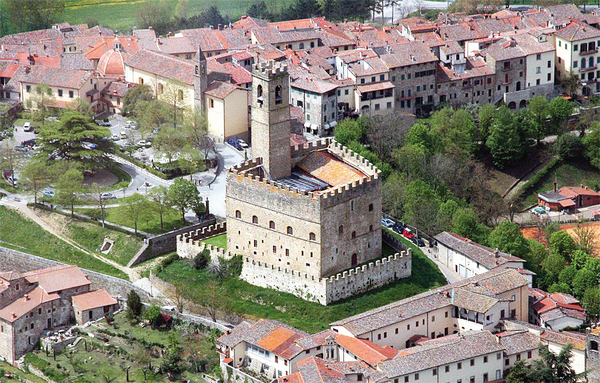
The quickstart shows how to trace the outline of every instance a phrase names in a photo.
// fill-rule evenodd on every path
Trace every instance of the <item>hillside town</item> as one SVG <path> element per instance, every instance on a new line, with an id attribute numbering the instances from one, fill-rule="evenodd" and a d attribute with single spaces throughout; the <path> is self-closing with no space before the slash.
<path id="1" fill-rule="evenodd" d="M 98 382 L 171 381 L 214 383 L 390 383 L 417 382 L 600 383 L 600 124 L 600 8 L 570 4 L 500 7 L 481 13 L 420 9 L 395 20 L 385 18 L 386 7 L 400 7 L 399 2 L 387 2 L 369 18 L 327 19 L 324 2 L 319 16 L 281 20 L 248 14 L 211 25 L 168 31 L 147 21 L 124 32 L 94 23 L 52 22 L 0 36 L 0 380 Z M 54 8 L 28 5 L 28 11 L 45 14 Z M 220 12 L 214 5 L 203 12 L 202 17 Z M 177 13 L 189 2 L 178 0 Z"/>

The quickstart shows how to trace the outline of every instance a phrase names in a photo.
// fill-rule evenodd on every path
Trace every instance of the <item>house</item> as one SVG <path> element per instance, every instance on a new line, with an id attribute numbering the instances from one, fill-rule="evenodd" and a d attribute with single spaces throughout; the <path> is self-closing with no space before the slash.
<path id="1" fill-rule="evenodd" d="M 102 318 L 108 314 L 111 314 L 117 311 L 119 307 L 117 300 L 113 297 L 104 289 L 100 289 L 73 296 L 72 299 L 72 303 L 76 321 L 79 325 Z"/>
<path id="2" fill-rule="evenodd" d="M 69 106 L 74 101 L 78 99 L 88 102 L 94 110 L 100 97 L 93 71 L 74 70 L 41 66 L 36 64 L 35 66 L 24 66 L 22 71 L 17 76 L 19 85 L 17 89 L 20 95 L 21 103 L 27 108 L 36 108 L 33 97 L 36 85 L 47 85 L 50 89 L 53 97 L 52 106 L 58 108 L 63 108 Z"/>
<path id="3" fill-rule="evenodd" d="M 249 123 L 248 108 L 248 90 L 227 82 L 221 81 L 213 81 L 208 86 L 204 93 L 207 107 L 206 113 L 208 125 L 208 133 L 219 142 L 223 142 L 229 138 L 240 138 L 248 141 L 248 127 Z"/>
<path id="4" fill-rule="evenodd" d="M 445 231 L 435 236 L 437 243 L 437 257 L 440 262 L 452 270 L 463 278 L 468 278 L 474 275 L 483 273 L 496 268 L 509 268 L 524 269 L 524 260 L 501 251 L 492 249 L 474 242 L 456 234 Z"/>
<path id="5" fill-rule="evenodd" d="M 496 268 L 486 273 L 477 275 L 459 282 L 435 289 L 330 324 L 332 330 L 342 334 L 372 341 L 380 345 L 388 345 L 398 350 L 410 347 L 415 342 L 413 337 L 418 336 L 433 339 L 469 330 L 484 331 L 493 331 L 503 318 L 515 318 L 526 321 L 528 317 L 528 280 L 516 270 Z"/>
<path id="6" fill-rule="evenodd" d="M 74 321 L 73 302 L 79 300 L 81 295 L 89 297 L 83 300 L 90 303 L 80 306 L 85 307 L 97 306 L 95 299 L 96 295 L 88 296 L 92 283 L 78 266 L 61 265 L 23 273 L 15 272 L 0 272 L 0 358 L 12 364 L 23 355 L 33 350 L 45 332 L 65 326 Z"/>
<path id="7" fill-rule="evenodd" d="M 530 289 L 529 301 L 530 303 L 530 315 L 529 322 L 544 327 L 557 331 L 559 331 L 566 327 L 576 327 L 586 322 L 587 318 L 586 313 L 578 300 L 569 294 L 563 293 L 549 293 L 536 288 Z"/>
<path id="8" fill-rule="evenodd" d="M 557 190 L 557 185 L 555 182 L 553 191 L 543 192 L 538 194 L 538 206 L 545 207 L 552 211 L 566 211 L 570 213 L 574 212 L 578 208 L 587 207 L 600 204 L 600 194 L 586 186 L 574 187 L 567 186 L 563 187 L 559 190 Z"/>
<path id="9" fill-rule="evenodd" d="M 332 129 L 337 125 L 338 112 L 337 97 L 337 93 L 338 85 L 334 83 L 325 81 L 310 77 L 292 79 L 290 84 L 290 88 L 291 105 L 301 108 L 305 116 L 305 129 L 309 132 L 321 136 L 331 135 L 333 133 Z"/>
<path id="10" fill-rule="evenodd" d="M 551 38 L 555 44 L 556 64 L 557 72 L 559 79 L 563 80 L 575 75 L 581 83 L 581 94 L 588 96 L 600 92 L 600 83 L 598 79 L 600 76 L 600 69 L 597 67 L 600 62 L 600 57 L 598 54 L 598 47 L 600 44 L 600 30 L 580 21 L 572 21 L 566 26 L 557 30 Z"/>

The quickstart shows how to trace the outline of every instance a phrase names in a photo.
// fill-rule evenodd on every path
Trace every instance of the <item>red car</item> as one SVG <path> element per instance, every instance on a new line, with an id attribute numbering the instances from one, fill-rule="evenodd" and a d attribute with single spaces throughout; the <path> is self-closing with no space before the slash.
<path id="1" fill-rule="evenodd" d="M 415 237 L 415 235 L 409 228 L 405 228 L 402 233 L 406 238 L 411 239 Z"/>

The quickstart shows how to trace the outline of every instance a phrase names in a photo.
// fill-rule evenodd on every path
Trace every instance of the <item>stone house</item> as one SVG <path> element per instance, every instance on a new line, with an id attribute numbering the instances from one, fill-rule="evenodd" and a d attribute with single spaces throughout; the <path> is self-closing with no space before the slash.
<path id="1" fill-rule="evenodd" d="M 72 297 L 72 304 L 76 322 L 80 325 L 102 318 L 108 314 L 112 314 L 118 310 L 119 306 L 118 301 L 113 297 L 104 289 L 100 289 L 77 295 Z"/>
<path id="2" fill-rule="evenodd" d="M 578 300 L 569 294 L 563 293 L 549 293 L 533 287 L 530 292 L 529 322 L 544 327 L 557 331 L 559 331 L 566 327 L 576 327 L 586 322 L 587 318 L 585 311 Z"/>
<path id="3" fill-rule="evenodd" d="M 337 93 L 338 85 L 334 83 L 320 80 L 315 78 L 308 77 L 294 79 L 290 84 L 290 88 L 291 105 L 302 109 L 305 115 L 305 129 L 309 132 L 321 136 L 332 135 L 333 129 L 337 124 L 338 114 Z"/>
<path id="4" fill-rule="evenodd" d="M 77 266 L 62 265 L 25 273 L 9 272 L 0 273 L 0 348 L 0 358 L 11 364 L 36 346 L 40 338 L 46 331 L 56 329 L 71 323 L 73 318 L 72 297 L 89 292 L 91 283 L 86 276 Z"/>

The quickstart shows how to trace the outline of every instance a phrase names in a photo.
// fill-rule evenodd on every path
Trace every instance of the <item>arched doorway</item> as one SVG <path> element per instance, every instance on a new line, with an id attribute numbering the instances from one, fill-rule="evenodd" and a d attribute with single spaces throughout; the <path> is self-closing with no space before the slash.
<path id="1" fill-rule="evenodd" d="M 526 100 L 521 100 L 519 104 L 519 108 L 522 109 L 520 108 L 525 108 L 527 104 Z"/>
<path id="2" fill-rule="evenodd" d="M 352 253 L 351 260 L 351 264 L 352 266 L 356 266 L 358 264 L 357 259 L 357 255 L 355 252 L 353 255 Z"/>
<path id="3" fill-rule="evenodd" d="M 508 104 L 508 108 L 512 110 L 516 109 L 516 103 L 513 101 L 512 101 Z"/>
<path id="4" fill-rule="evenodd" d="M 520 91 L 521 89 L 521 83 L 519 80 L 516 84 L 516 91 Z"/>

